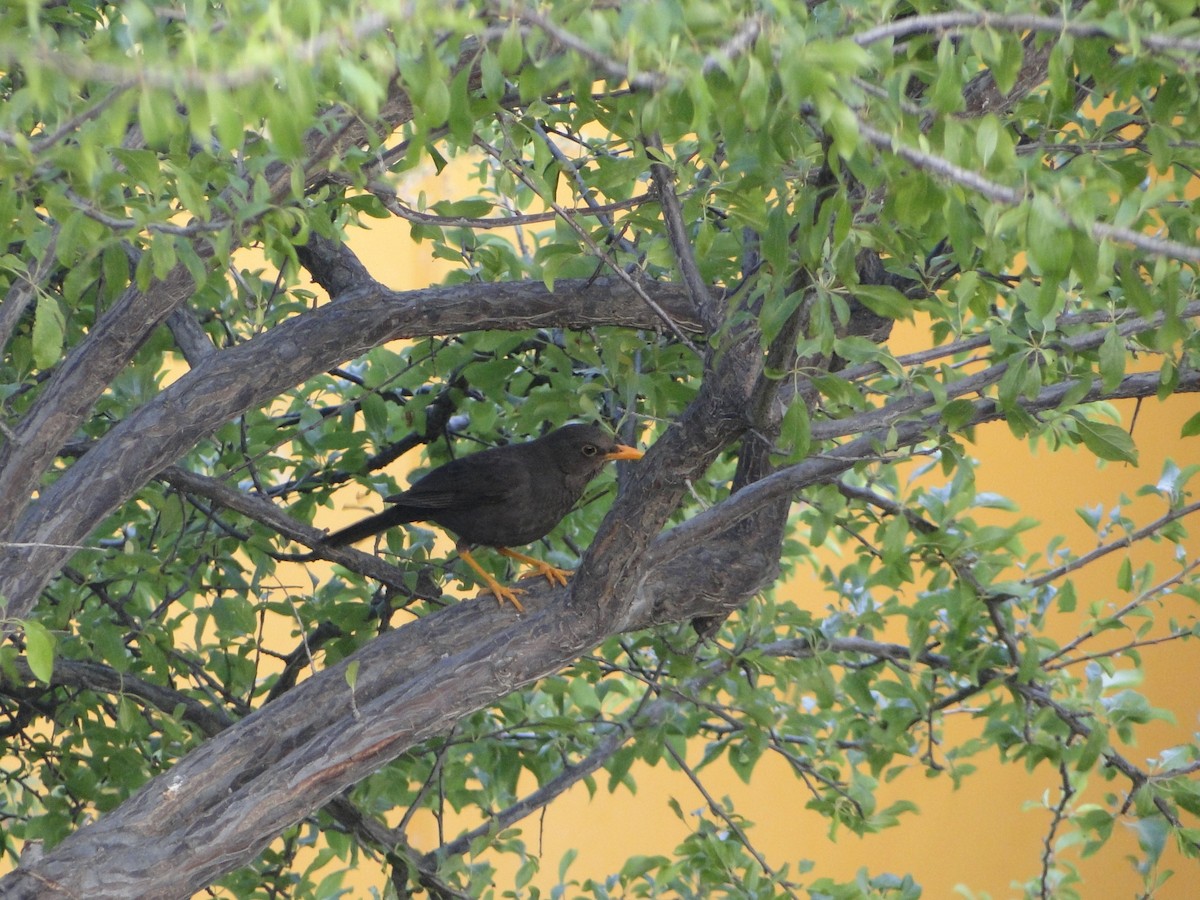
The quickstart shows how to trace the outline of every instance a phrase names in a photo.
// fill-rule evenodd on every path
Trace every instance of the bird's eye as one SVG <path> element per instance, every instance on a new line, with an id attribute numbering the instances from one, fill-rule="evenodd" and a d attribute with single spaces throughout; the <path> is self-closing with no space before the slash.
<path id="1" fill-rule="evenodd" d="M 582 452 L 585 457 L 594 457 L 599 451 L 597 446 L 589 444 L 585 444 L 582 448 Z"/>

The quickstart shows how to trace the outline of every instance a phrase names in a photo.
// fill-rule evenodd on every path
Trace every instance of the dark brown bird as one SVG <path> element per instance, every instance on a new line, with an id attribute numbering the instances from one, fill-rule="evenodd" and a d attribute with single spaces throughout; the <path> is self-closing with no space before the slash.
<path id="1" fill-rule="evenodd" d="M 325 543 L 336 546 L 349 544 L 404 523 L 427 521 L 440 525 L 457 536 L 457 550 L 462 559 L 476 571 L 499 602 L 510 601 L 519 612 L 524 610 L 516 595 L 524 591 L 502 586 L 471 557 L 470 548 L 477 545 L 492 546 L 504 555 L 529 564 L 553 584 L 565 585 L 569 572 L 508 548 L 534 542 L 549 533 L 578 503 L 586 487 L 609 460 L 640 460 L 642 451 L 619 443 L 597 425 L 569 424 L 533 441 L 493 448 L 450 461 L 420 478 L 406 491 L 385 498 L 391 507 L 329 536 Z"/>

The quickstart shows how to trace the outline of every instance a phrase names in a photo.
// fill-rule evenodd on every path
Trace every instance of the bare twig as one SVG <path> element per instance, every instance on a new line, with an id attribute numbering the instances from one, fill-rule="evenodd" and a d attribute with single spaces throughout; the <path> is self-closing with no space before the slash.
<path id="1" fill-rule="evenodd" d="M 994 181 L 977 172 L 962 167 L 946 159 L 904 143 L 899 138 L 874 128 L 859 117 L 858 124 L 860 133 L 871 143 L 880 149 L 894 154 L 922 170 L 940 178 L 966 187 L 994 201 L 1010 206 L 1017 206 L 1035 199 L 1033 192 L 1012 188 Z M 1047 205 L 1063 224 L 1082 229 L 1098 240 L 1111 240 L 1133 246 L 1153 256 L 1200 262 L 1200 247 L 1180 243 L 1172 240 L 1154 237 L 1139 231 L 1096 221 L 1079 221 L 1065 206 L 1054 204 L 1047 196 Z"/>
<path id="2" fill-rule="evenodd" d="M 768 864 L 764 856 L 753 844 L 744 830 L 724 809 L 722 805 L 713 798 L 695 772 L 669 742 L 664 742 L 664 749 L 689 779 L 704 799 L 710 811 L 724 822 L 739 842 L 754 858 L 764 873 L 790 896 L 797 897 L 790 884 L 782 880 L 778 873 Z"/>
<path id="3" fill-rule="evenodd" d="M 613 260 L 609 254 L 601 248 L 570 212 L 551 197 L 543 196 L 537 185 L 529 178 L 524 169 L 485 143 L 477 141 L 477 145 L 495 158 L 528 187 L 540 196 L 572 229 L 593 254 L 607 265 L 616 277 L 627 285 L 668 328 L 682 344 L 698 356 L 702 355 L 700 351 L 668 313 L 650 297 L 641 284 Z"/>
<path id="4" fill-rule="evenodd" d="M 1065 763 L 1060 763 L 1059 769 L 1061 778 L 1061 795 L 1058 803 L 1053 807 L 1051 823 L 1043 840 L 1042 869 L 1039 881 L 1041 898 L 1048 900 L 1053 897 L 1053 888 L 1050 882 L 1050 877 L 1054 859 L 1054 845 L 1057 832 L 1066 817 L 1066 811 L 1075 793 L 1070 777 L 1070 773 Z"/>
<path id="5" fill-rule="evenodd" d="M 1200 500 L 1171 510 L 1143 527 L 1116 540 L 1100 546 L 1081 556 L 1032 579 L 1028 582 L 1031 588 L 1041 587 L 1085 567 L 1109 554 L 1118 550 L 1125 549 L 1142 540 L 1153 537 L 1167 525 L 1200 510 Z"/>
<path id="6" fill-rule="evenodd" d="M 855 43 L 864 47 L 876 42 L 922 33 L 953 34 L 969 28 L 986 28 L 1007 30 L 1018 34 L 1030 31 L 1037 31 L 1070 35 L 1077 38 L 1100 37 L 1118 40 L 1121 36 L 1113 33 L 1111 27 L 1097 23 L 1072 21 L 1061 17 L 964 11 L 921 15 L 895 19 L 885 24 L 851 36 Z M 1138 43 L 1153 50 L 1200 54 L 1200 39 L 1177 37 L 1151 32 L 1139 33 Z"/>

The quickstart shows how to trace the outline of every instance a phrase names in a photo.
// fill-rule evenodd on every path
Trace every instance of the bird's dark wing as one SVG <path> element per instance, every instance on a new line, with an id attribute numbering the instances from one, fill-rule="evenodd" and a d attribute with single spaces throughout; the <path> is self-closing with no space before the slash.
<path id="1" fill-rule="evenodd" d="M 501 452 L 509 448 L 501 448 L 456 459 L 432 471 L 418 480 L 406 491 L 387 497 L 387 502 L 398 504 L 413 512 L 475 508 L 505 503 L 527 491 L 531 478 L 529 467 L 511 453 Z"/>

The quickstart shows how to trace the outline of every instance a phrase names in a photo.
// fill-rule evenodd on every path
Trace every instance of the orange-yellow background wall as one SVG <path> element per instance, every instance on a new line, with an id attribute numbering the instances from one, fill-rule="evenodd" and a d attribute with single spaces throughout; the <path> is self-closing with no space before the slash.
<path id="1" fill-rule="evenodd" d="M 764 758 L 750 786 L 715 766 L 704 769 L 707 788 L 716 797 L 731 796 L 741 814 L 754 823 L 750 839 L 775 867 L 791 862 L 792 879 L 808 883 L 820 875 L 848 879 L 865 866 L 873 873 L 911 872 L 929 897 L 1020 897 L 1014 885 L 1038 875 L 1050 813 L 1036 806 L 1045 794 L 1056 801 L 1059 776 L 1047 767 L 1028 774 L 1021 763 L 1000 764 L 994 755 L 974 759 L 981 769 L 955 791 L 947 777 L 928 779 L 921 764 L 880 791 L 889 800 L 905 797 L 917 802 L 921 811 L 885 833 L 860 839 L 843 829 L 830 841 L 826 821 L 804 809 L 808 794 L 786 766 Z M 1024 537 L 1027 551 L 1036 552 L 1055 533 L 1066 534 L 1073 549 L 1084 553 L 1096 542 L 1074 509 L 1100 503 L 1107 509 L 1159 475 L 1165 457 L 1186 465 L 1200 458 L 1200 439 L 1180 439 L 1179 425 L 1200 409 L 1200 398 L 1183 396 L 1162 404 L 1152 400 L 1142 404 L 1134 432 L 1141 456 L 1138 469 L 1110 464 L 1102 468 L 1086 452 L 1033 453 L 998 424 L 978 431 L 979 489 L 1005 494 L 1045 525 Z M 542 821 L 535 816 L 523 822 L 527 844 L 542 855 L 542 872 L 534 882 L 546 889 L 556 884 L 559 861 L 569 849 L 579 851 L 567 879 L 597 878 L 616 872 L 630 854 L 668 853 L 688 832 L 667 804 L 674 797 L 686 812 L 706 805 L 687 778 L 662 766 L 634 771 L 638 793 L 607 795 L 602 785 L 592 800 L 581 784 L 549 807 Z M 1128 748 L 1128 756 L 1138 765 L 1165 747 L 1195 741 L 1200 710 L 1200 649 L 1193 643 L 1174 642 L 1143 653 L 1148 675 L 1143 689 L 1154 705 L 1175 710 L 1179 721 L 1145 728 L 1142 747 Z M 409 240 L 407 225 L 392 221 L 353 235 L 351 243 L 377 279 L 396 289 L 420 288 L 441 280 L 446 269 Z M 1083 868 L 1085 898 L 1137 897 L 1141 883 L 1128 858 L 1138 853 L 1132 830 L 1120 828 L 1099 856 L 1079 862 L 1078 849 L 1064 851 Z M 1188 900 L 1200 896 L 1200 866 L 1169 849 L 1159 865 L 1177 873 L 1156 896 L 1162 900 Z M 1080 608 L 1106 597 L 1119 605 L 1112 578 L 1120 553 L 1111 562 L 1077 578 Z M 830 601 L 800 577 L 782 589 L 818 611 Z M 1098 803 L 1105 793 L 1124 788 L 1122 781 L 1105 782 L 1094 772 L 1089 787 Z M 1163 608 L 1184 621 L 1195 617 L 1189 601 L 1172 597 Z M 437 845 L 432 823 L 411 835 L 417 849 L 428 850 Z M 1169 571 L 1167 547 L 1137 549 L 1139 559 L 1158 557 L 1160 571 Z M 1149 499 L 1132 507 L 1143 523 L 1165 511 Z M 511 889 L 515 864 L 500 862 L 497 891 Z M 950 736 L 971 734 L 978 725 L 962 715 L 948 728 Z M 410 197 L 425 187 L 431 197 L 446 194 L 446 184 L 409 185 Z M 357 889 L 382 888 L 377 871 L 365 874 Z M 795 862 L 814 859 L 815 870 L 798 876 Z M 1190 557 L 1200 552 L 1200 534 L 1189 539 Z M 1125 403 L 1121 410 L 1127 425 L 1134 406 Z M 960 884 L 975 893 L 957 893 Z"/>

